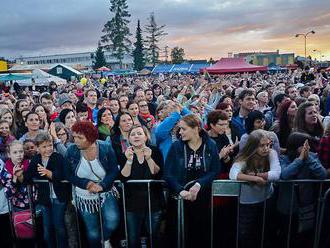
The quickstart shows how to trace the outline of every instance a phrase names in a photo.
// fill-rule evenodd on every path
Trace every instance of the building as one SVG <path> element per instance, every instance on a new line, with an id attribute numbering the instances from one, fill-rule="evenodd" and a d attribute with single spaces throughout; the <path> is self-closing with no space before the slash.
<path id="1" fill-rule="evenodd" d="M 73 68 L 66 65 L 60 64 L 58 64 L 56 65 L 48 71 L 48 73 L 54 76 L 55 76 L 68 80 L 76 79 L 80 76 L 82 76 L 82 73 L 74 69 Z"/>
<path id="2" fill-rule="evenodd" d="M 92 52 L 85 52 L 83 53 L 60 54 L 54 55 L 48 55 L 29 57 L 24 57 L 16 58 L 16 64 L 21 65 L 26 65 L 30 67 L 36 67 L 51 68 L 57 64 L 63 64 L 74 68 L 78 70 L 87 69 L 92 68 L 95 54 Z M 105 58 L 108 65 L 112 69 L 119 69 L 119 61 L 112 56 L 110 52 L 104 52 Z M 129 55 L 125 55 L 123 61 L 122 60 L 123 65 L 123 69 L 129 69 L 133 68 L 133 57 Z"/>
<path id="3" fill-rule="evenodd" d="M 279 50 L 278 50 L 274 52 L 250 52 L 234 54 L 235 59 L 236 58 L 240 58 L 244 57 L 246 61 L 246 62 L 254 64 L 254 65 L 267 66 L 271 64 L 281 65 L 284 66 L 290 64 L 294 64 L 294 53 L 290 53 L 282 54 L 279 53 Z"/>

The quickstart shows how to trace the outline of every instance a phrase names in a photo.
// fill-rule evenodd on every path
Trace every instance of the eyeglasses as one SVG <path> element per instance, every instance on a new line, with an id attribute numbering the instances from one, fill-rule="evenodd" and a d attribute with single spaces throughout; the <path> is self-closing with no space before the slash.
<path id="1" fill-rule="evenodd" d="M 57 136 L 62 137 L 67 135 L 67 133 L 65 132 L 63 133 L 58 133 Z"/>
<path id="2" fill-rule="evenodd" d="M 140 108 L 148 107 L 148 105 L 139 105 Z"/>

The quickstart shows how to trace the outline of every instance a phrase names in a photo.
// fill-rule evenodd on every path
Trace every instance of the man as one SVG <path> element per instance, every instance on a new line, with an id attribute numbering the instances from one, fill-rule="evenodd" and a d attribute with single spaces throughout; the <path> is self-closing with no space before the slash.
<path id="1" fill-rule="evenodd" d="M 293 85 L 288 86 L 285 90 L 285 92 L 289 97 L 290 99 L 294 101 L 297 98 L 298 94 L 297 88 Z"/>
<path id="2" fill-rule="evenodd" d="M 85 103 L 87 104 L 88 108 L 88 119 L 93 121 L 95 124 L 97 121 L 97 116 L 98 112 L 97 103 L 97 93 L 95 89 L 88 89 L 85 93 Z"/>
<path id="3" fill-rule="evenodd" d="M 236 127 L 238 128 L 240 137 L 244 134 L 246 133 L 245 124 L 245 118 L 246 120 L 248 114 L 253 110 L 254 110 L 256 103 L 254 92 L 250 89 L 246 89 L 242 91 L 241 91 L 238 97 L 240 107 L 237 113 L 233 116 L 232 120 L 232 124 Z"/>
<path id="4" fill-rule="evenodd" d="M 142 101 L 140 100 L 145 100 L 145 94 L 142 88 L 139 88 L 139 89 L 135 91 L 134 96 L 134 100 L 137 102 Z"/>
<path id="5" fill-rule="evenodd" d="M 308 100 L 308 98 L 312 93 L 311 87 L 309 86 L 305 86 L 301 87 L 299 92 L 301 97 L 307 98 Z"/>
<path id="6" fill-rule="evenodd" d="M 39 100 L 40 102 L 49 113 L 50 117 L 50 120 L 53 121 L 58 117 L 58 112 L 55 111 L 56 109 L 54 105 L 53 99 L 49 92 L 45 92 L 41 94 Z"/>
<path id="7" fill-rule="evenodd" d="M 65 109 L 69 109 L 72 110 L 73 108 L 72 100 L 69 97 L 66 93 L 64 94 L 62 94 L 59 99 L 58 103 L 61 110 Z"/>
<path id="8" fill-rule="evenodd" d="M 152 89 L 149 89 L 145 90 L 145 98 L 148 104 L 149 110 L 151 115 L 155 116 L 157 105 L 153 100 L 154 100 L 154 97 Z"/>
<path id="9" fill-rule="evenodd" d="M 77 117 L 77 121 L 87 121 L 88 119 L 88 107 L 86 103 L 82 102 L 78 102 L 76 106 Z"/>

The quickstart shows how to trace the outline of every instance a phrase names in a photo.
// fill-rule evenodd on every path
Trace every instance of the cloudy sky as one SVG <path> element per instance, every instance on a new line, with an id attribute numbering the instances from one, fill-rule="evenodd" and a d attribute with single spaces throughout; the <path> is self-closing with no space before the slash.
<path id="1" fill-rule="evenodd" d="M 168 35 L 161 43 L 162 48 L 167 44 L 170 48 L 177 46 L 185 48 L 186 58 L 212 58 L 217 59 L 231 52 L 260 51 L 273 51 L 278 49 L 282 52 L 293 52 L 299 55 L 304 55 L 304 38 L 294 38 L 296 33 L 304 33 L 314 29 L 316 34 L 308 36 L 307 43 L 307 53 L 319 59 L 322 54 L 325 59 L 330 59 L 330 4 L 328 0 L 276 0 L 272 1 L 260 0 L 235 0 L 229 1 L 217 0 L 127 0 L 131 17 L 130 29 L 134 35 L 137 19 L 141 20 L 142 25 L 145 25 L 150 12 L 154 12 L 158 24 L 165 24 Z M 12 0 L 2 2 L 0 9 L 0 57 L 13 58 L 21 56 L 28 56 L 90 51 L 95 51 L 104 23 L 110 18 L 109 5 L 109 0 L 65 0 L 60 1 L 46 0 Z M 316 48 L 317 52 L 313 52 Z"/>

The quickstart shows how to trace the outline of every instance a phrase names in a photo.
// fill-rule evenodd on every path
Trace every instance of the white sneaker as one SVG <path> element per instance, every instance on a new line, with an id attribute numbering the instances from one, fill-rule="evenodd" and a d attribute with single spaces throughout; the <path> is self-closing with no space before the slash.
<path id="1" fill-rule="evenodd" d="M 110 241 L 111 240 L 108 240 L 104 241 L 104 248 L 112 248 Z"/>

